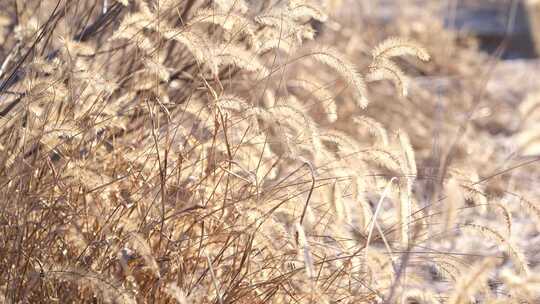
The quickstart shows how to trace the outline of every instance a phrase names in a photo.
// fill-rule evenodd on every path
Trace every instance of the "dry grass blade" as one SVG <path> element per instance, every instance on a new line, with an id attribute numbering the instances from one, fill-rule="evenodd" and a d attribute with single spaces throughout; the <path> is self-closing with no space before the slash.
<path id="1" fill-rule="evenodd" d="M 368 106 L 367 90 L 366 85 L 362 76 L 357 70 L 355 66 L 341 55 L 339 52 L 329 47 L 324 47 L 315 50 L 310 53 L 316 60 L 328 66 L 337 72 L 350 87 L 353 91 L 354 99 L 358 106 L 364 108 Z"/>
<path id="2" fill-rule="evenodd" d="M 471 298 L 475 292 L 482 288 L 486 284 L 488 272 L 496 265 L 493 259 L 486 258 L 475 265 L 465 273 L 462 277 L 458 279 L 458 284 L 456 288 L 449 298 L 447 303 L 452 304 L 462 304 L 469 303 Z"/>
<path id="3" fill-rule="evenodd" d="M 514 264 L 514 266 L 517 270 L 526 274 L 530 273 L 529 267 L 524 254 L 516 245 L 512 243 L 498 232 L 492 229 L 487 227 L 474 224 L 468 224 L 466 225 L 462 225 L 461 229 L 475 233 L 480 234 L 496 242 L 502 249 L 508 253 Z"/>
<path id="4" fill-rule="evenodd" d="M 373 49 L 372 54 L 374 60 L 391 59 L 389 58 L 396 57 L 406 55 L 414 56 L 418 58 L 423 61 L 430 61 L 430 56 L 427 52 L 423 47 L 416 43 L 402 38 L 397 38 L 393 37 L 389 38 L 382 42 Z"/>

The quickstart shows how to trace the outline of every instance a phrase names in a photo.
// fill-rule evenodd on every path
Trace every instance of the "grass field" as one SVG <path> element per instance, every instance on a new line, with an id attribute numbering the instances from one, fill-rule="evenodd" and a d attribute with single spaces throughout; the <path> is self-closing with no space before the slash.
<path id="1" fill-rule="evenodd" d="M 540 299 L 540 166 L 540 93 L 535 61 L 501 61 L 506 41 L 490 55 L 480 50 L 477 39 L 445 28 L 441 12 L 452 15 L 452 3 L 400 1 L 398 9 L 383 5 L 386 1 L 318 0 L 13 0 L 0 2 L 0 303 L 449 303 L 538 303 Z"/>

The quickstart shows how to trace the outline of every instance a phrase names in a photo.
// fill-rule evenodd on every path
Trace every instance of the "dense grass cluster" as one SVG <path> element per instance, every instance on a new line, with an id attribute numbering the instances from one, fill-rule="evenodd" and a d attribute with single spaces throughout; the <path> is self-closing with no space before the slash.
<path id="1" fill-rule="evenodd" d="M 511 130 L 504 129 L 504 118 L 493 105 L 500 101 L 484 92 L 488 75 L 481 75 L 481 67 L 493 64 L 470 45 L 433 23 L 425 29 L 404 16 L 388 26 L 358 15 L 361 26 L 344 17 L 343 1 L 143 0 L 92 1 L 80 0 L 30 0 L 0 2 L 0 287 L 0 303 L 14 303 L 533 303 L 540 300 L 537 252 L 540 208 L 534 201 L 533 183 L 515 171 L 538 159 L 507 158 L 507 147 L 518 142 L 517 154 L 529 153 L 538 137 L 531 126 L 540 113 L 540 100 L 532 94 L 512 119 L 520 122 Z M 451 84 L 461 88 L 440 96 L 419 80 L 443 72 L 468 81 Z"/>

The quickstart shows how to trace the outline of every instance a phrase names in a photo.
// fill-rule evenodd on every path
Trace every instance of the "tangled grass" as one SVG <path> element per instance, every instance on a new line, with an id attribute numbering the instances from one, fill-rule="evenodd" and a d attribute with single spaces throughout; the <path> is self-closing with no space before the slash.
<path id="1" fill-rule="evenodd" d="M 535 194 L 521 176 L 509 174 L 533 161 L 493 165 L 507 157 L 489 131 L 501 117 L 492 114 L 490 123 L 478 121 L 473 115 L 490 96 L 472 94 L 485 83 L 477 73 L 486 60 L 472 47 L 460 46 L 453 34 L 400 33 L 412 23 L 406 19 L 376 30 L 366 21 L 364 33 L 345 21 L 339 25 L 340 1 L 143 0 L 103 1 L 28 0 L 1 4 L 0 27 L 0 186 L 0 303 L 430 303 L 533 303 L 540 299 L 536 252 L 540 207 L 526 196 Z M 434 94 L 409 79 L 447 69 L 449 54 L 429 38 L 445 40 L 458 50 L 451 62 L 471 60 L 451 73 L 473 79 L 460 94 L 445 96 L 449 110 L 441 114 Z M 531 127 L 540 104 L 533 94 L 521 108 L 524 117 L 509 138 L 520 143 L 520 152 L 529 151 L 538 136 Z M 436 137 L 446 149 L 438 154 L 430 143 Z M 314 21 L 330 24 L 321 34 L 312 27 Z M 433 135 L 433 116 L 439 113 L 437 137 Z"/>

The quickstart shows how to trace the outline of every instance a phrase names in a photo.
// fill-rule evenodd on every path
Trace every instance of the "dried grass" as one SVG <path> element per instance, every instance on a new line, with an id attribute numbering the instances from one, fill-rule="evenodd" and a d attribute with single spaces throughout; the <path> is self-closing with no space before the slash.
<path id="1" fill-rule="evenodd" d="M 355 5 L 338 1 L 145 0 L 103 1 L 32 0 L 0 5 L 0 216 L 0 302 L 13 303 L 408 303 L 505 303 L 538 300 L 538 205 L 532 200 L 539 195 L 519 170 L 535 161 L 515 159 L 511 164 L 490 127 L 505 120 L 494 107 L 488 118 L 472 115 L 499 99 L 477 93 L 485 82 L 480 76 L 487 61 L 482 54 L 428 17 L 416 21 L 430 25 L 423 28 L 405 15 L 387 26 L 369 18 L 359 18 L 361 26 L 341 17 Z M 522 155 L 533 153 L 538 134 L 532 128 L 539 108 L 537 94 L 531 94 L 513 116 L 519 126 L 505 140 L 518 144 Z M 419 84 L 419 75 L 440 75 L 443 71 L 468 81 L 453 83 L 444 96 Z M 326 24 L 318 34 L 312 26 L 313 20 Z"/>

